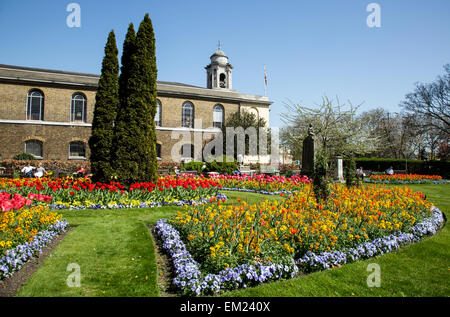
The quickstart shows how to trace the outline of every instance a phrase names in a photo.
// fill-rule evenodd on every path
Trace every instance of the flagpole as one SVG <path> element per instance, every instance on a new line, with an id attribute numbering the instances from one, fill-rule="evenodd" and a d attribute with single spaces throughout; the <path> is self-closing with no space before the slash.
<path id="1" fill-rule="evenodd" d="M 267 78 L 266 71 L 266 67 L 264 64 L 264 96 L 267 96 Z"/>

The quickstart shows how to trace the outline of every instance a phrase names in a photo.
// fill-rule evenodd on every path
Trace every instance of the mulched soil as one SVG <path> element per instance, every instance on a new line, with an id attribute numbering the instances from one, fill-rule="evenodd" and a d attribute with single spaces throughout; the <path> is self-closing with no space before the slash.
<path id="1" fill-rule="evenodd" d="M 69 227 L 66 231 L 61 233 L 54 238 L 49 245 L 43 248 L 42 253 L 26 262 L 19 271 L 15 272 L 12 276 L 2 280 L 0 280 L 0 297 L 13 297 L 17 292 L 22 285 L 36 272 L 39 267 L 43 262 L 50 254 L 53 249 L 59 244 L 66 234 L 73 230 L 73 227 Z"/>
<path id="2" fill-rule="evenodd" d="M 170 258 L 163 250 L 161 245 L 160 240 L 154 232 L 154 226 L 148 226 L 149 231 L 150 230 L 153 243 L 155 247 L 155 251 L 158 276 L 158 286 L 161 297 L 173 297 L 178 296 L 172 284 L 172 281 L 174 277 L 173 264 Z"/>

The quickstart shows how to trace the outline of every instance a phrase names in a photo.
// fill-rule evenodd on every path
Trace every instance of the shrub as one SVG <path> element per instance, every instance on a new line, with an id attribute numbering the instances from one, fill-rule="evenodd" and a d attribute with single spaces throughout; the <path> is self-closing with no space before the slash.
<path id="1" fill-rule="evenodd" d="M 204 163 L 202 162 L 194 161 L 190 161 L 192 162 L 184 163 L 182 165 L 182 169 L 185 171 L 196 171 L 199 173 L 203 173 L 203 167 Z"/>
<path id="2" fill-rule="evenodd" d="M 317 200 L 326 201 L 328 198 L 330 193 L 328 183 L 327 177 L 328 167 L 328 161 L 325 153 L 321 152 L 317 154 L 316 159 L 314 164 L 313 181 L 313 189 Z"/>
<path id="3" fill-rule="evenodd" d="M 359 185 L 359 179 L 357 175 L 356 174 L 356 165 L 355 160 L 353 156 L 347 156 L 344 161 L 344 176 L 346 184 L 347 187 L 351 187 L 357 185 Z"/>
<path id="4" fill-rule="evenodd" d="M 230 161 L 225 158 L 227 157 L 223 155 L 222 162 L 215 160 L 206 163 L 206 168 L 203 172 L 217 172 L 221 174 L 225 174 L 232 175 L 234 171 L 238 170 L 238 164 L 236 160 Z"/>
<path id="5" fill-rule="evenodd" d="M 292 171 L 294 170 L 298 170 L 300 169 L 299 166 L 294 163 L 290 163 L 292 164 L 280 164 L 279 166 L 279 170 L 280 174 L 292 175 Z"/>
<path id="6" fill-rule="evenodd" d="M 89 161 L 70 161 L 48 160 L 38 160 L 47 171 L 54 171 L 72 173 L 77 171 L 81 167 L 87 170 L 89 173 L 91 169 Z M 28 162 L 32 165 L 36 165 L 36 160 L 32 161 L 27 161 L 8 159 L 0 161 L 0 165 L 7 168 L 11 168 L 15 170 L 21 170 Z"/>
<path id="7" fill-rule="evenodd" d="M 12 158 L 15 160 L 26 160 L 28 161 L 35 160 L 35 158 L 32 154 L 26 153 L 21 153 L 16 155 Z"/>

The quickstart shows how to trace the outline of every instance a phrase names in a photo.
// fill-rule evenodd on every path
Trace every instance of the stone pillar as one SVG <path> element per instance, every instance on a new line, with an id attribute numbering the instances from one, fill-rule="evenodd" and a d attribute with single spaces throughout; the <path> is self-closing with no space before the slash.
<path id="1" fill-rule="evenodd" d="M 307 175 L 308 177 L 312 177 L 314 170 L 314 164 L 317 148 L 317 143 L 312 129 L 312 125 L 310 124 L 308 131 L 308 136 L 304 139 L 303 143 L 302 162 L 302 167 L 301 174 L 303 175 Z"/>
<path id="2" fill-rule="evenodd" d="M 336 156 L 335 158 L 334 175 L 334 179 L 336 182 L 343 183 L 345 182 L 344 178 L 343 167 L 343 160 L 342 156 Z"/>

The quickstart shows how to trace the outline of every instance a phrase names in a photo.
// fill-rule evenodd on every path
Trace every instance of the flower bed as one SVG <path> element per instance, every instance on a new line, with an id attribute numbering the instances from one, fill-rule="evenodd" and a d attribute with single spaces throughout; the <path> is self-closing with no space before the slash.
<path id="1" fill-rule="evenodd" d="M 62 215 L 55 212 L 51 212 L 48 207 L 40 205 L 41 206 L 26 207 L 16 210 L 5 211 L 0 213 L 0 255 L 4 255 L 5 251 L 10 248 L 26 242 L 31 242 L 38 232 L 46 229 L 50 226 L 56 224 L 62 217 Z"/>
<path id="2" fill-rule="evenodd" d="M 163 242 L 163 248 L 168 252 L 172 259 L 175 271 L 174 285 L 180 289 L 183 294 L 188 295 L 198 295 L 208 293 L 218 293 L 224 290 L 250 286 L 267 281 L 296 276 L 298 270 L 296 265 L 269 264 L 265 265 L 261 263 L 251 264 L 245 264 L 232 268 L 227 268 L 216 274 L 208 274 L 205 276 L 200 270 L 200 266 L 197 261 L 193 258 L 181 239 L 177 230 L 167 223 L 165 219 L 161 219 L 156 224 L 155 231 L 161 238 Z"/>
<path id="3" fill-rule="evenodd" d="M 305 271 L 312 271 L 331 268 L 340 265 L 362 259 L 367 259 L 379 255 L 393 251 L 403 246 L 420 241 L 422 237 L 435 234 L 443 225 L 445 221 L 443 214 L 440 210 L 433 206 L 431 209 L 433 213 L 430 217 L 426 218 L 421 222 L 411 227 L 409 232 L 405 232 L 397 231 L 392 234 L 366 242 L 355 247 L 346 249 L 339 251 L 324 252 L 317 254 L 309 251 L 301 258 L 297 260 L 297 264 Z"/>
<path id="4" fill-rule="evenodd" d="M 19 194 L 2 193 L 0 195 L 0 204 L 1 208 L 0 217 L 0 279 L 10 276 L 13 272 L 19 269 L 29 258 L 33 256 L 52 240 L 52 238 L 67 227 L 67 221 L 61 219 L 62 215 L 50 211 L 49 207 L 41 205 L 37 206 L 32 206 L 33 200 L 38 201 L 47 201 L 51 200 L 51 196 L 29 194 L 29 199 L 24 197 Z"/>
<path id="5" fill-rule="evenodd" d="M 25 196 L 29 195 L 52 196 L 51 204 L 52 208 L 72 208 L 76 209 L 83 208 L 123 208 L 150 207 L 168 205 L 174 205 L 191 204 L 195 202 L 201 202 L 205 199 L 217 196 L 220 186 L 217 181 L 201 177 L 195 177 L 187 175 L 180 177 L 169 176 L 159 178 L 156 184 L 152 183 L 139 183 L 126 187 L 114 181 L 108 184 L 100 183 L 92 183 L 89 178 L 29 179 L 0 179 L 0 190 L 5 190 L 11 193 L 16 193 Z"/>
<path id="6" fill-rule="evenodd" d="M 42 253 L 42 249 L 50 243 L 53 239 L 56 236 L 60 233 L 65 231 L 68 225 L 67 221 L 65 219 L 56 221 L 57 222 L 46 229 L 39 232 L 33 237 L 31 241 L 25 242 L 5 251 L 3 256 L 0 257 L 0 280 L 10 276 L 21 268 L 23 264 L 38 253 Z"/>
<path id="7" fill-rule="evenodd" d="M 325 205 L 318 204 L 315 200 L 310 185 L 306 185 L 303 190 L 290 196 L 282 202 L 273 201 L 251 206 L 243 202 L 238 206 L 225 206 L 219 201 L 216 205 L 199 206 L 188 208 L 169 221 L 159 221 L 156 230 L 163 240 L 163 248 L 167 250 L 174 260 L 176 277 L 174 283 L 185 294 L 204 294 L 253 285 L 264 281 L 294 276 L 299 268 L 304 272 L 326 268 L 391 251 L 405 244 L 417 241 L 424 235 L 434 233 L 443 223 L 442 214 L 438 211 L 419 193 L 413 193 L 410 189 L 404 188 L 387 189 L 381 186 L 369 185 L 349 190 L 345 186 L 333 185 L 331 197 Z"/>
<path id="8" fill-rule="evenodd" d="M 142 201 L 136 200 L 122 199 L 119 201 L 111 201 L 106 205 L 105 205 L 91 201 L 84 201 L 84 203 L 77 201 L 72 202 L 74 203 L 66 203 L 59 201 L 52 203 L 48 205 L 51 209 L 69 209 L 73 210 L 86 209 L 113 209 L 136 208 L 148 208 L 168 206 L 178 206 L 195 205 L 199 205 L 211 202 L 211 199 L 227 200 L 227 196 L 221 193 L 218 193 L 214 196 L 209 196 L 205 198 L 195 197 L 198 199 L 188 200 L 183 199 L 181 200 L 172 200 L 159 202 L 151 201 Z"/>
<path id="9" fill-rule="evenodd" d="M 434 183 L 438 184 L 439 183 L 445 183 L 446 181 L 442 179 L 442 177 L 438 175 L 429 175 L 407 174 L 397 174 L 399 175 L 393 174 L 395 175 L 372 175 L 368 178 L 365 178 L 364 181 L 368 183 L 373 183 L 396 184 L 417 184 Z"/>
<path id="10" fill-rule="evenodd" d="M 222 189 L 229 190 L 252 192 L 264 194 L 270 194 L 291 193 L 302 189 L 306 183 L 308 184 L 312 181 L 306 176 L 295 175 L 291 177 L 259 175 L 252 176 L 242 175 L 218 175 L 211 178 L 215 180 L 221 185 Z"/>

